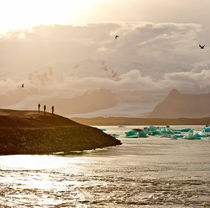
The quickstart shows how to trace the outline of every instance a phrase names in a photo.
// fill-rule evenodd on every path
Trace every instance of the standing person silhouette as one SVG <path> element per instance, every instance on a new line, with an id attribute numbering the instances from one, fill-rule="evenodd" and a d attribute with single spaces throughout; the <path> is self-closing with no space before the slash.
<path id="1" fill-rule="evenodd" d="M 41 105 L 39 103 L 38 105 L 38 112 L 40 112 L 40 109 Z"/>
<path id="2" fill-rule="evenodd" d="M 52 106 L 52 114 L 54 114 L 54 106 Z"/>
<path id="3" fill-rule="evenodd" d="M 44 105 L 44 115 L 46 111 L 46 105 Z"/>

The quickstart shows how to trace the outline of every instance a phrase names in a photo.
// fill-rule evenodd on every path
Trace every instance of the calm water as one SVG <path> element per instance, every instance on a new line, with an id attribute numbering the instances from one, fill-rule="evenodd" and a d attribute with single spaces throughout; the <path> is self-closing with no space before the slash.
<path id="1" fill-rule="evenodd" d="M 167 138 L 151 137 L 150 138 L 132 139 L 120 138 L 124 145 L 93 151 L 89 151 L 79 154 L 64 156 L 34 156 L 30 155 L 0 156 L 0 207 L 91 207 L 148 207 L 163 208 L 191 207 L 195 208 L 200 207 L 210 207 L 210 139 L 195 140 L 191 141 L 182 139 L 176 140 L 172 140 Z M 124 132 L 135 127 L 117 128 L 119 127 L 105 127 L 108 133 L 117 133 L 123 136 Z M 197 130 L 202 129 L 198 125 Z"/>

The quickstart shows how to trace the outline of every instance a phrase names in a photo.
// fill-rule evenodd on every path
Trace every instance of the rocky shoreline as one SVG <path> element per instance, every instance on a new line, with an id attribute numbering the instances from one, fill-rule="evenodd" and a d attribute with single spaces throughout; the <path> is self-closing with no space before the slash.
<path id="1" fill-rule="evenodd" d="M 90 149 L 102 148 L 110 146 L 120 145 L 122 143 L 120 141 L 111 136 L 106 134 L 100 130 L 89 126 L 84 125 L 74 122 L 69 119 L 60 116 L 54 115 L 48 113 L 44 115 L 40 113 L 32 111 L 12 111 L 8 110 L 4 111 L 0 110 L 0 155 L 17 154 L 50 154 L 58 152 L 62 152 L 67 153 L 73 151 L 92 150 Z"/>

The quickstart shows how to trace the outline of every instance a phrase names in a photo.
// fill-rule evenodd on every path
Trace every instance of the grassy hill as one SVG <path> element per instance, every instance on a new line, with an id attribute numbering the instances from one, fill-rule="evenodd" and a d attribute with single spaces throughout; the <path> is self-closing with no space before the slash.
<path id="1" fill-rule="evenodd" d="M 83 125 L 66 118 L 57 115 L 53 115 L 48 113 L 44 114 L 43 112 L 39 113 L 35 111 L 24 111 L 6 110 L 0 109 L 0 155 L 11 154 L 49 154 L 57 152 L 62 152 L 67 153 L 72 151 L 87 150 L 91 149 L 100 148 L 122 144 L 120 141 L 104 133 L 100 130 L 95 128 Z"/>

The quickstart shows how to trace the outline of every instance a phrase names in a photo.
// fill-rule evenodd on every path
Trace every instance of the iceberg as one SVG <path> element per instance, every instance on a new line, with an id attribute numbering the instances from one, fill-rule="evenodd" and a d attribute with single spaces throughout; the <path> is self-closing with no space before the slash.
<path id="1" fill-rule="evenodd" d="M 194 135 L 195 137 L 200 138 L 204 138 L 208 137 L 208 135 L 203 133 L 204 132 L 196 132 Z"/>
<path id="2" fill-rule="evenodd" d="M 208 126 L 206 126 L 203 128 L 203 132 L 210 132 L 210 126 L 206 125 Z"/>
<path id="3" fill-rule="evenodd" d="M 145 128 L 147 131 L 148 135 L 154 136 L 159 135 L 161 135 L 161 132 L 158 130 L 157 129 L 155 126 L 150 125 L 149 128 Z"/>
<path id="4" fill-rule="evenodd" d="M 125 132 L 125 137 L 128 138 L 146 138 L 150 136 L 154 136 L 159 135 L 157 136 L 164 137 L 174 139 L 182 138 L 190 140 L 197 139 L 205 138 L 210 136 L 208 133 L 204 133 L 210 131 L 210 126 L 205 126 L 203 130 L 204 131 L 197 132 L 193 129 L 189 128 L 177 128 L 173 129 L 169 127 L 171 126 L 160 127 L 156 127 L 152 125 L 151 125 L 147 127 L 144 127 L 144 129 L 133 129 L 127 132 Z M 119 135 L 115 134 L 117 135 L 111 135 L 117 138 Z"/>
<path id="5" fill-rule="evenodd" d="M 162 127 L 160 129 L 160 133 L 163 135 L 165 135 L 170 134 L 168 135 L 174 134 L 172 130 L 168 127 Z"/>
<path id="6" fill-rule="evenodd" d="M 143 130 L 139 132 L 139 137 L 141 138 L 145 138 L 149 137 L 149 136 L 146 130 Z"/>
<path id="7" fill-rule="evenodd" d="M 104 128 L 98 128 L 102 131 L 106 131 L 106 129 Z"/>
<path id="8" fill-rule="evenodd" d="M 182 132 L 182 131 L 175 129 L 173 129 L 173 133 L 176 134 L 181 134 Z"/>
<path id="9" fill-rule="evenodd" d="M 192 140 L 195 139 L 200 139 L 202 138 L 195 135 L 197 134 L 194 134 L 194 130 L 192 128 L 185 137 L 184 135 L 184 139 Z"/>
<path id="10" fill-rule="evenodd" d="M 125 132 L 126 139 L 127 138 L 138 138 L 139 136 L 139 132 L 136 130 L 130 130 L 132 131 Z"/>
<path id="11" fill-rule="evenodd" d="M 131 131 L 125 132 L 126 136 L 126 138 L 145 138 L 149 137 L 148 133 L 146 129 L 143 130 L 139 129 L 132 129 Z"/>
<path id="12" fill-rule="evenodd" d="M 178 128 L 172 130 L 174 131 L 177 132 L 175 131 L 182 132 L 188 132 L 192 129 L 190 128 L 179 128 L 177 129 Z"/>
<path id="13" fill-rule="evenodd" d="M 183 138 L 185 136 L 181 134 L 176 135 L 178 134 L 173 135 L 171 138 L 174 139 Z"/>
<path id="14" fill-rule="evenodd" d="M 119 138 L 121 136 L 118 134 L 111 134 L 112 137 Z"/>
<path id="15" fill-rule="evenodd" d="M 151 125 L 149 126 L 149 130 L 154 132 L 155 130 L 156 132 L 156 127 Z"/>

